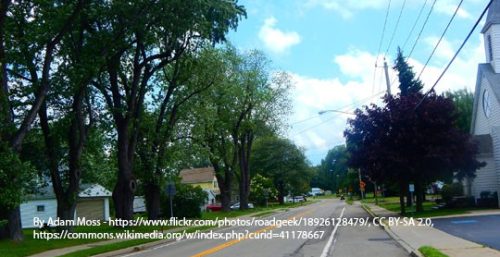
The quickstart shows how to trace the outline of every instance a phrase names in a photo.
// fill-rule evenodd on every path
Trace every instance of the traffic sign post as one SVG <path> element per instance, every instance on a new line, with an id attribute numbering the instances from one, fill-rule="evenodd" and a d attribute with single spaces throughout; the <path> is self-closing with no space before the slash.
<path id="1" fill-rule="evenodd" d="M 173 218 L 173 198 L 176 193 L 176 191 L 175 184 L 171 181 L 169 181 L 166 188 L 166 193 L 169 197 L 170 213 L 170 217 Z"/>
<path id="2" fill-rule="evenodd" d="M 414 186 L 414 184 L 409 184 L 409 189 L 411 201 L 413 202 L 413 193 L 415 189 Z M 413 211 L 413 208 L 412 209 Z"/>

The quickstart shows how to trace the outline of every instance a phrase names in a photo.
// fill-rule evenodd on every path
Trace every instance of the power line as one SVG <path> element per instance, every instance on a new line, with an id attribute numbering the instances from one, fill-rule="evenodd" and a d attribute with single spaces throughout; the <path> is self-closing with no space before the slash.
<path id="1" fill-rule="evenodd" d="M 468 40 L 479 24 L 483 17 L 486 13 L 493 1 L 494 0 L 490 0 L 490 1 L 483 11 L 478 19 L 475 23 L 474 25 L 461 45 L 447 65 L 429 91 L 426 92 L 421 100 L 417 105 L 415 108 L 416 109 L 421 105 L 424 100 L 434 89 L 444 75 L 447 71 L 462 49 Z"/>
<path id="2" fill-rule="evenodd" d="M 407 59 L 409 59 L 415 48 L 419 40 L 426 25 L 432 12 L 437 1 L 438 0 L 434 0 L 434 1 L 430 9 L 424 22 L 418 35 L 416 39 L 408 56 L 407 55 Z"/>
<path id="3" fill-rule="evenodd" d="M 293 136 L 296 136 L 301 134 L 309 130 L 313 129 L 326 123 L 336 118 L 336 117 L 335 113 L 334 116 L 320 123 L 302 130 L 294 134 Z M 363 103 L 374 98 L 379 95 L 380 95 L 386 91 L 384 90 L 368 97 L 363 99 L 360 101 L 356 103 L 352 103 L 343 107 L 339 108 L 340 109 L 344 109 L 350 106 L 352 106 L 356 104 Z M 317 116 L 309 118 L 310 119 L 314 118 Z M 337 115 L 340 114 L 339 112 Z"/>
<path id="4" fill-rule="evenodd" d="M 424 4 L 422 6 L 412 27 L 402 47 L 403 50 L 406 46 L 406 45 L 411 37 L 411 36 L 413 33 L 414 29 L 415 29 L 417 24 L 420 19 L 422 12 L 423 14 L 423 10 L 424 10 L 428 0 L 425 0 Z"/>
<path id="5" fill-rule="evenodd" d="M 375 86 L 375 81 L 377 69 L 377 65 L 380 51 L 382 47 L 382 43 L 385 36 L 386 27 L 390 10 L 390 8 L 392 0 L 389 0 L 387 8 L 382 31 L 381 36 L 379 43 L 378 49 L 376 53 L 376 58 L 375 65 L 372 82 L 372 93 L 373 93 Z"/>
<path id="6" fill-rule="evenodd" d="M 440 44 L 446 33 L 451 24 L 459 10 L 463 2 L 463 0 L 461 0 L 455 10 L 455 11 L 452 16 L 444 30 L 436 45 L 435 46 L 430 55 L 426 61 L 417 78 L 417 79 L 420 78 L 426 67 L 430 61 L 435 52 L 437 48 Z"/>
<path id="7" fill-rule="evenodd" d="M 397 21 L 390 39 L 388 46 L 384 55 L 384 59 L 388 53 L 392 44 L 394 38 L 399 25 L 400 20 L 404 9 L 406 4 L 406 0 L 404 0 L 404 1 L 401 8 Z"/>

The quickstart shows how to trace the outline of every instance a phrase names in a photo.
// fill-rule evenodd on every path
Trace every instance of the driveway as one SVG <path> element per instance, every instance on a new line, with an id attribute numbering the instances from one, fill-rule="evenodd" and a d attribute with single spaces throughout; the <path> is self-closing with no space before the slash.
<path id="1" fill-rule="evenodd" d="M 482 216 L 459 217 L 451 218 L 437 218 L 433 219 L 434 227 L 447 233 L 481 244 L 488 246 L 495 249 L 500 250 L 500 215 L 486 215 Z"/>

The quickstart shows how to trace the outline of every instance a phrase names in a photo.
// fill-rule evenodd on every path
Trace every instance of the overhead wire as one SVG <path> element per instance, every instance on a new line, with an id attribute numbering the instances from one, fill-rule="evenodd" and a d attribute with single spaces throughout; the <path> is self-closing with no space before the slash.
<path id="1" fill-rule="evenodd" d="M 445 28 L 438 41 L 434 47 L 431 53 L 427 59 L 418 76 L 417 79 L 419 79 L 430 61 L 434 54 L 437 48 L 440 44 L 446 33 L 459 10 L 463 2 L 463 0 L 461 0 L 457 6 L 453 14 Z"/>
<path id="2" fill-rule="evenodd" d="M 406 4 L 406 0 L 404 0 L 401 8 L 399 14 L 397 21 L 390 39 L 389 43 L 385 52 L 384 57 L 385 58 L 389 51 L 393 41 L 399 25 L 401 18 L 402 14 Z"/>
<path id="3" fill-rule="evenodd" d="M 380 51 L 382 48 L 383 38 L 384 40 L 386 28 L 389 14 L 392 0 L 388 0 L 388 5 L 386 11 L 383 27 L 380 40 L 379 43 L 378 49 L 376 55 L 376 60 L 374 65 L 374 69 L 372 83 L 372 93 L 374 92 L 375 88 L 375 84 L 377 69 L 378 60 Z"/>
<path id="4" fill-rule="evenodd" d="M 437 1 L 438 0 L 434 0 L 432 5 L 421 28 L 419 33 L 412 47 L 410 52 L 406 58 L 408 60 L 412 54 L 424 30 L 433 11 L 435 5 Z"/>
<path id="5" fill-rule="evenodd" d="M 490 0 L 488 4 L 483 11 L 480 16 L 477 20 L 460 46 L 455 53 L 452 58 L 447 65 L 435 82 L 431 88 L 426 92 L 415 108 L 416 109 L 420 106 L 427 96 L 431 93 L 447 71 L 467 42 L 479 24 L 489 8 L 493 1 L 494 0 Z"/>
<path id="6" fill-rule="evenodd" d="M 420 19 L 421 15 L 423 12 L 428 1 L 429 0 L 425 0 L 424 3 L 420 9 L 419 14 L 418 12 L 417 18 L 414 23 L 403 45 L 402 44 L 402 49 L 405 49 L 406 45 L 411 37 L 411 36 L 413 33 L 414 29 L 415 29 L 417 24 Z"/>

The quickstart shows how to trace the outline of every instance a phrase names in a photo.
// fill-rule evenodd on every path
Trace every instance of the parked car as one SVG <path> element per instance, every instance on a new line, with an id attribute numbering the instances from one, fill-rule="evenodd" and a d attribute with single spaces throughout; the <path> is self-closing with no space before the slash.
<path id="1" fill-rule="evenodd" d="M 290 202 L 294 203 L 299 202 L 303 202 L 307 201 L 306 197 L 304 196 L 295 196 L 287 198 L 287 201 Z"/>
<path id="2" fill-rule="evenodd" d="M 206 207 L 207 211 L 215 212 L 217 211 L 221 211 L 222 207 L 221 205 L 216 204 L 213 204 L 209 205 Z"/>
<path id="3" fill-rule="evenodd" d="M 240 208 L 240 202 L 237 202 L 230 206 L 231 210 L 236 210 Z M 249 209 L 253 209 L 254 207 L 255 206 L 251 203 L 248 203 L 248 207 Z"/>

